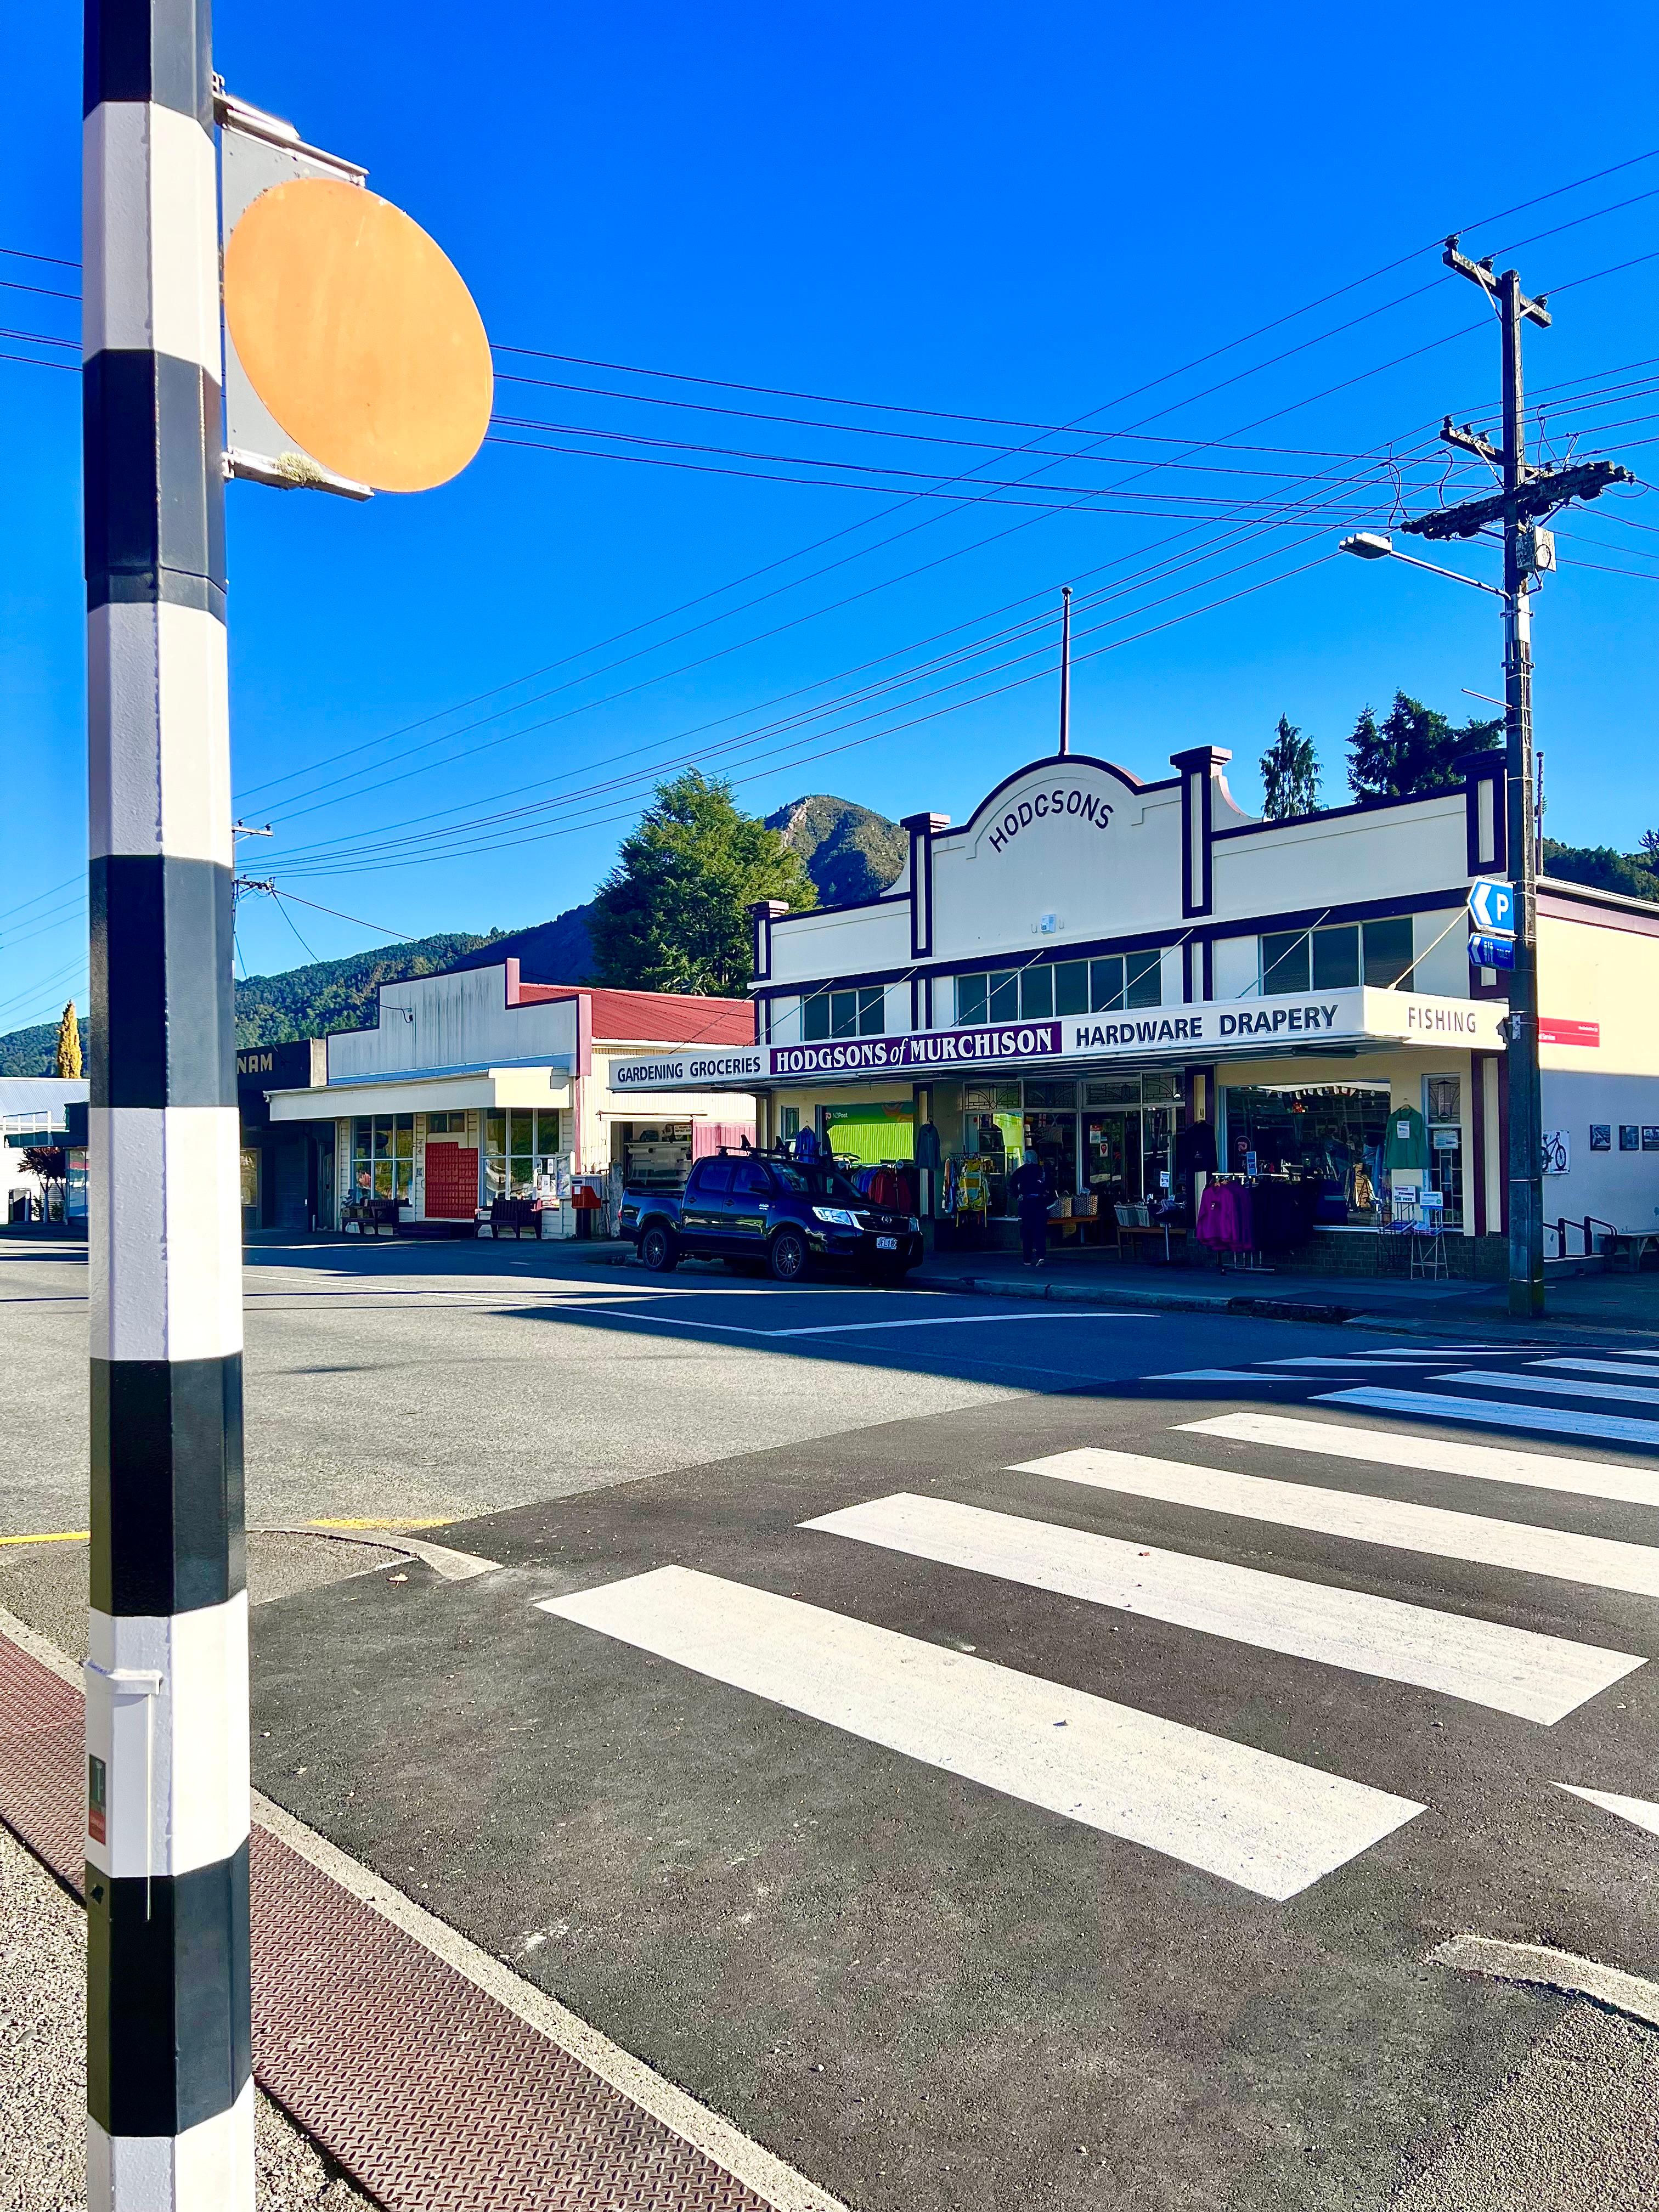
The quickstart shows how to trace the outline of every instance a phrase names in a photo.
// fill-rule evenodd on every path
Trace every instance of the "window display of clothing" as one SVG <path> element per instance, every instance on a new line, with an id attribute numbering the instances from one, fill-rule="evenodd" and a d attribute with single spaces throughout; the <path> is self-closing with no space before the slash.
<path id="1" fill-rule="evenodd" d="M 1389 1170 L 1425 1171 L 1430 1162 L 1426 1127 L 1421 1113 L 1409 1104 L 1390 1108 L 1387 1126 L 1384 1163 Z"/>

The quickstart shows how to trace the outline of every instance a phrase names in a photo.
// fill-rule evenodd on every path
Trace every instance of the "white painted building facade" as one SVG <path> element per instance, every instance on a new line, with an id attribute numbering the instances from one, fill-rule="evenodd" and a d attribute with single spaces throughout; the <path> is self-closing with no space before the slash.
<path id="1" fill-rule="evenodd" d="M 1061 1191 L 1133 1202 L 1186 1188 L 1212 1141 L 1218 1168 L 1320 1182 L 1316 1239 L 1374 1233 L 1393 1183 L 1439 1194 L 1446 1230 L 1489 1244 L 1458 1262 L 1468 1272 L 1503 1272 L 1505 1003 L 1500 974 L 1469 967 L 1465 905 L 1473 878 L 1505 872 L 1503 755 L 1470 756 L 1457 787 L 1404 800 L 1362 803 L 1281 823 L 1253 820 L 1227 791 L 1224 752 L 1203 746 L 1173 757 L 1171 775 L 1147 784 L 1106 760 L 1075 755 L 1036 760 L 1004 780 L 958 827 L 938 813 L 908 817 L 909 864 L 877 899 L 793 915 L 776 904 L 755 909 L 756 1046 L 728 1079 L 758 1096 L 763 1140 L 792 1137 L 805 1122 L 852 1158 L 908 1158 L 919 1125 L 933 1122 L 945 1158 L 987 1160 L 993 1185 L 1024 1145 L 1043 1154 Z M 1573 884 L 1546 882 L 1539 901 L 1547 1212 L 1627 1231 L 1659 1228 L 1659 1067 L 1647 1012 L 1659 982 L 1659 910 Z M 1389 1172 L 1389 1123 L 1408 1106 L 1422 1117 L 1423 1169 Z M 662 1054 L 618 1066 L 618 1085 L 643 1094 L 684 1073 Z M 1324 1243 L 1316 1264 L 1369 1267 L 1375 1253 Z"/>
<path id="2" fill-rule="evenodd" d="M 524 982 L 516 959 L 498 965 L 420 977 L 380 987 L 375 1024 L 328 1037 L 325 1085 L 270 1092 L 271 1121 L 332 1121 L 336 1220 L 356 1200 L 392 1199 L 406 1224 L 463 1226 L 487 1221 L 497 1199 L 534 1202 L 541 1235 L 574 1235 L 581 1187 L 604 1192 L 617 1176 L 678 1182 L 698 1152 L 754 1133 L 754 1101 L 694 1085 L 641 1101 L 613 1091 L 610 1070 L 617 1059 L 682 1042 L 712 1065 L 752 1036 L 753 1012 L 746 1001 Z"/>

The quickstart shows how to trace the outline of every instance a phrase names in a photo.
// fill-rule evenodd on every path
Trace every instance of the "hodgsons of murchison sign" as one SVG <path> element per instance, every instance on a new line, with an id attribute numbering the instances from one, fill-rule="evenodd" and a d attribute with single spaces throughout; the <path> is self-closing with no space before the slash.
<path id="1" fill-rule="evenodd" d="M 1012 1068 L 1060 1063 L 1082 1066 L 1158 1059 L 1172 1061 L 1239 1056 L 1335 1042 L 1384 1047 L 1419 1042 L 1484 1050 L 1503 1050 L 1507 1006 L 1502 1001 L 1453 1000 L 1400 992 L 1357 988 L 1300 997 L 1253 998 L 990 1025 L 764 1046 L 715 1052 L 684 1052 L 611 1062 L 611 1081 L 619 1091 L 765 1085 L 788 1081 L 976 1072 L 992 1065 Z"/>

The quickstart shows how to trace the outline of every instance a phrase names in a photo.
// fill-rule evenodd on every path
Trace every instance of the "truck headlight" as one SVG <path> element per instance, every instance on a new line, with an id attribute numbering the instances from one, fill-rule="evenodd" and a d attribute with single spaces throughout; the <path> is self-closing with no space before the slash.
<path id="1" fill-rule="evenodd" d="M 861 1226 L 856 1215 L 848 1209 L 830 1206 L 814 1206 L 812 1211 L 814 1218 L 820 1222 L 836 1227 L 856 1231 Z"/>

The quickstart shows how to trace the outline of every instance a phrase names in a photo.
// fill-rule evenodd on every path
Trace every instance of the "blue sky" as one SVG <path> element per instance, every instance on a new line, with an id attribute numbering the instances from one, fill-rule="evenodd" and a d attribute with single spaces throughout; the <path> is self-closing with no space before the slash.
<path id="1" fill-rule="evenodd" d="M 242 902 L 241 956 L 254 972 L 322 957 L 428 930 L 529 924 L 588 896 L 656 773 L 690 758 L 729 771 L 756 811 L 825 788 L 895 814 L 927 805 L 960 817 L 1002 773 L 1053 740 L 1053 629 L 1032 629 L 1067 580 L 1078 590 L 1073 742 L 1150 776 L 1195 742 L 1231 748 L 1237 795 L 1257 803 L 1256 758 L 1283 711 L 1319 742 L 1329 799 L 1345 798 L 1343 741 L 1358 709 L 1403 688 L 1461 717 L 1502 687 L 1496 607 L 1435 578 L 1328 557 L 1340 531 L 1400 512 L 1434 502 L 1443 479 L 1432 433 L 1445 410 L 1492 425 L 1498 343 L 1475 292 L 1442 270 L 1436 241 L 1459 226 L 1474 253 L 1513 249 L 1529 289 L 1553 293 L 1556 325 L 1528 338 L 1528 380 L 1553 451 L 1615 452 L 1659 479 L 1658 168 L 1659 122 L 1627 89 L 1654 82 L 1659 25 L 1650 9 L 1610 4 L 1527 33 L 1527 81 L 1597 83 L 1507 151 L 1492 106 L 1510 17 L 1495 8 L 1016 11 L 975 6 L 453 9 L 224 0 L 215 52 L 230 87 L 356 160 L 441 242 L 475 292 L 497 352 L 497 435 L 451 487 L 362 507 L 239 484 L 229 492 L 233 746 L 241 811 L 279 830 L 246 855 L 308 907 Z M 0 698 L 11 766 L 0 846 L 0 1031 L 84 999 L 83 663 L 76 379 L 2 360 L 9 527 L 0 536 Z M 1554 836 L 1627 847 L 1659 817 L 1655 726 L 1659 498 L 1637 495 L 1564 519 L 1563 569 L 1535 607 L 1536 704 Z M 11 28 L 3 246 L 75 262 L 79 248 L 79 12 L 27 10 Z M 74 269 L 0 256 L 8 329 L 75 337 Z M 55 349 L 4 337 L 0 350 L 49 359 Z"/>

